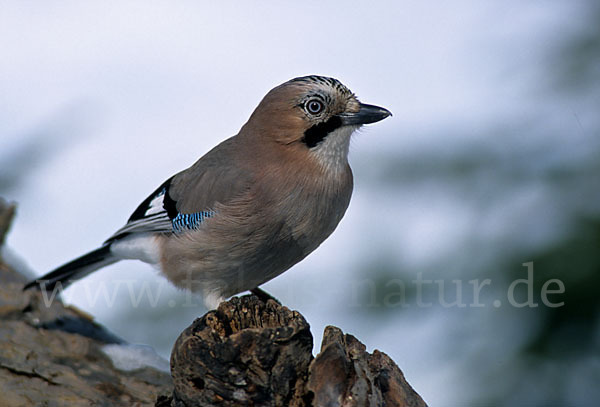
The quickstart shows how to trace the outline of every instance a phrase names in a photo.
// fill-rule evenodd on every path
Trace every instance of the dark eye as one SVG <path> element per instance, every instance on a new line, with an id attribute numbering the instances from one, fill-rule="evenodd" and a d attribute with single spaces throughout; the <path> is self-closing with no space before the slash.
<path id="1" fill-rule="evenodd" d="M 320 113 L 324 108 L 324 106 L 322 102 L 316 99 L 310 99 L 306 104 L 306 108 L 308 112 L 314 115 Z"/>

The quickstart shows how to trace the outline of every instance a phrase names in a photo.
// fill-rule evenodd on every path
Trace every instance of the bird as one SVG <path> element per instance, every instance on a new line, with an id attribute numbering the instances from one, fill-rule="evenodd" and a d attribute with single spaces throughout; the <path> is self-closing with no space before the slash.
<path id="1" fill-rule="evenodd" d="M 124 226 L 119 229 L 98 248 L 75 259 L 26 284 L 24 290 L 34 287 L 47 291 L 66 288 L 69 284 L 101 268 L 125 259 L 137 259 L 157 266 L 168 280 L 176 286 L 200 294 L 208 308 L 215 308 L 223 300 L 241 292 L 250 291 L 262 297 L 271 296 L 258 287 L 286 271 L 316 249 L 336 228 L 348 208 L 353 188 L 353 174 L 347 159 L 351 135 L 363 125 L 378 122 L 391 115 L 390 111 L 382 107 L 361 103 L 355 94 L 338 80 L 327 76 L 309 75 L 292 79 L 274 88 L 267 93 L 237 134 L 223 141 L 186 169 L 167 179 L 135 209 Z"/>

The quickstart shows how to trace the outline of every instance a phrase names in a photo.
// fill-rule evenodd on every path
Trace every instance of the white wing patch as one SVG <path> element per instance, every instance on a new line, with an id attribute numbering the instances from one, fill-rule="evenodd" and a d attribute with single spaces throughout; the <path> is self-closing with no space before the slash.
<path id="1" fill-rule="evenodd" d="M 165 198 L 169 204 L 169 197 L 167 193 L 170 180 L 168 180 L 139 206 L 134 212 L 127 223 L 113 234 L 105 243 L 109 243 L 128 238 L 128 235 L 166 233 L 182 233 L 189 230 L 198 228 L 205 219 L 214 216 L 215 212 L 211 210 L 200 211 L 195 213 L 182 214 L 174 210 L 176 215 L 172 220 L 165 208 Z"/>
<path id="2" fill-rule="evenodd" d="M 135 216 L 141 216 L 136 219 L 130 221 L 114 233 L 105 243 L 120 238 L 125 235 L 135 233 L 168 233 L 173 231 L 173 227 L 172 222 L 164 208 L 164 200 L 167 188 L 163 187 L 158 194 L 153 197 L 147 205 L 144 212 Z"/>
<path id="3" fill-rule="evenodd" d="M 166 191 L 167 190 L 163 188 L 163 190 L 155 197 L 151 200 L 148 206 L 148 208 L 144 214 L 144 216 L 147 216 L 159 213 L 164 212 L 163 201 L 164 203 L 164 198 Z"/>

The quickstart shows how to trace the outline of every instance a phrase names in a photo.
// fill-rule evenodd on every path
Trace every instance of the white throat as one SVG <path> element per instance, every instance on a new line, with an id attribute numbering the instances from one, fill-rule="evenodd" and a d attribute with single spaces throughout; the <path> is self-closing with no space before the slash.
<path id="1" fill-rule="evenodd" d="M 348 156 L 350 140 L 352 133 L 360 126 L 343 126 L 326 135 L 326 138 L 310 151 L 316 157 L 320 164 L 326 168 L 329 171 L 337 173 L 337 172 L 344 171 L 348 162 Z"/>

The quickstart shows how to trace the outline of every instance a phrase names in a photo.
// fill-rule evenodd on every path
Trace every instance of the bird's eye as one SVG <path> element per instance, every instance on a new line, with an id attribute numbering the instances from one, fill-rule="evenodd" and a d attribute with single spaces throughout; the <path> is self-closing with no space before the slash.
<path id="1" fill-rule="evenodd" d="M 314 115 L 320 113 L 324 108 L 324 106 L 322 102 L 316 99 L 310 99 L 306 104 L 306 108 L 309 113 Z"/>

